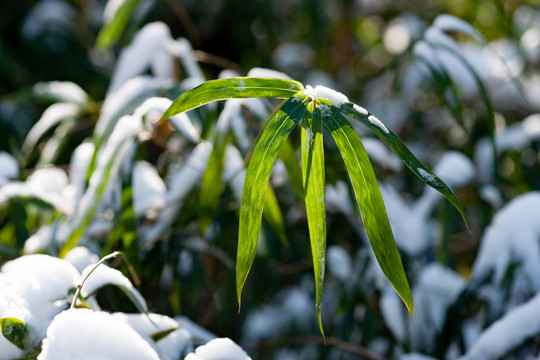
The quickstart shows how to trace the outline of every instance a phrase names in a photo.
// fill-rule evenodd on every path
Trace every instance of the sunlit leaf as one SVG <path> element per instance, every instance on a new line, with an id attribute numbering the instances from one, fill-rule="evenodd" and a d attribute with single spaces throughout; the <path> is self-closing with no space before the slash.
<path id="1" fill-rule="evenodd" d="M 309 104 L 302 121 L 301 149 L 302 163 L 302 178 L 305 196 L 305 201 L 313 261 L 316 292 L 316 312 L 321 333 L 324 335 L 321 318 L 321 306 L 323 293 L 326 258 L 326 213 L 325 190 L 325 175 L 323 141 L 322 132 L 322 120 L 321 111 L 317 103 L 313 101 Z"/>
<path id="2" fill-rule="evenodd" d="M 115 43 L 122 35 L 132 15 L 140 0 L 125 0 L 118 10 L 116 12 L 111 20 L 106 22 L 98 34 L 96 42 L 99 47 L 106 49 Z"/>
<path id="3" fill-rule="evenodd" d="M 288 246 L 289 244 L 286 233 L 285 228 L 284 220 L 282 214 L 277 198 L 273 189 L 269 186 L 266 191 L 266 197 L 263 212 L 263 216 L 266 221 L 281 241 L 283 245 Z"/>
<path id="4" fill-rule="evenodd" d="M 434 173 L 417 159 L 393 131 L 391 130 L 373 115 L 369 113 L 364 109 L 352 103 L 345 103 L 340 108 L 340 112 L 354 119 L 359 121 L 368 127 L 378 135 L 396 154 L 412 172 L 420 178 L 423 182 L 432 187 L 446 197 L 460 213 L 465 223 L 467 224 L 465 214 L 456 196 L 446 184 Z"/>
<path id="5" fill-rule="evenodd" d="M 24 350 L 25 346 L 25 341 L 28 335 L 27 325 L 24 321 L 14 318 L 9 317 L 7 318 L 0 318 L 0 328 L 4 337 L 9 341 L 18 347 Z"/>
<path id="6" fill-rule="evenodd" d="M 168 118 L 172 116 L 198 107 L 210 102 L 232 98 L 289 98 L 303 89 L 303 85 L 297 81 L 282 79 L 260 78 L 241 77 L 239 78 L 231 78 L 208 81 L 180 95 L 163 114 L 160 120 Z"/>
<path id="7" fill-rule="evenodd" d="M 240 308 L 242 289 L 254 259 L 260 233 L 261 219 L 265 201 L 267 187 L 272 168 L 278 153 L 286 138 L 302 118 L 306 109 L 305 96 L 299 94 L 285 102 L 274 114 L 261 136 L 254 150 L 248 166 L 244 186 L 240 211 L 239 230 L 236 273 L 237 295 Z"/>
<path id="8" fill-rule="evenodd" d="M 394 239 L 383 201 L 374 172 L 366 152 L 358 136 L 352 127 L 342 115 L 338 109 L 332 105 L 320 104 L 323 115 L 323 121 L 335 140 L 347 168 L 368 237 L 377 260 L 382 270 L 411 313 L 413 315 L 413 300 L 409 286 Z"/>

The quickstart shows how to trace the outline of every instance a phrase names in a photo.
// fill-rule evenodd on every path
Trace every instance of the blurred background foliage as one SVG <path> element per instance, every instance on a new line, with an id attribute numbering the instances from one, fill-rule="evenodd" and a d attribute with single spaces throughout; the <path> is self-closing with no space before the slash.
<path id="1" fill-rule="evenodd" d="M 432 168 L 444 150 L 458 150 L 478 165 L 483 159 L 474 159 L 476 150 L 489 133 L 485 105 L 477 94 L 461 88 L 467 133 L 457 126 L 447 110 L 437 81 L 422 83 L 412 101 L 406 69 L 414 57 L 412 49 L 437 16 L 444 13 L 457 16 L 476 27 L 496 51 L 506 48 L 493 45 L 502 38 L 513 43 L 511 51 L 498 53 L 512 67 L 513 51 L 521 58 L 514 75 L 532 98 L 538 94 L 538 76 L 540 35 L 532 33 L 533 49 L 523 40 L 528 29 L 538 29 L 540 7 L 537 1 L 463 0 L 394 1 L 390 0 L 229 0 L 141 0 L 119 41 L 107 50 L 94 46 L 103 22 L 104 1 L 90 0 L 0 1 L 0 150 L 19 156 L 24 137 L 50 103 L 36 96 L 32 89 L 36 83 L 61 80 L 77 83 L 93 100 L 77 125 L 70 128 L 63 146 L 53 164 L 67 169 L 73 150 L 92 133 L 120 50 L 125 47 L 144 24 L 156 21 L 167 23 L 173 38 L 184 37 L 190 41 L 207 79 L 214 79 L 225 67 L 245 74 L 255 66 L 280 70 L 305 84 L 322 84 L 340 91 L 376 114 L 405 140 L 418 157 Z M 101 251 L 105 254 L 119 248 L 127 253 L 139 276 L 141 291 L 154 311 L 175 315 L 184 314 L 215 333 L 240 339 L 248 313 L 237 315 L 233 266 L 236 248 L 237 217 L 231 189 L 225 187 L 213 220 L 217 232 L 205 235 L 212 238 L 210 250 L 188 239 L 200 235 L 196 222 L 200 214 L 197 191 L 188 194 L 177 218 L 162 240 L 149 249 L 140 250 L 124 236 L 140 225 L 130 213 L 122 213 Z M 455 270 L 461 276 L 469 276 L 482 236 L 497 210 L 513 197 L 540 189 L 539 142 L 534 137 L 524 149 L 510 147 L 500 151 L 493 179 L 477 178 L 456 191 L 468 215 L 470 233 L 450 204 L 442 203 L 433 211 L 437 224 L 422 230 L 437 240 L 437 245 L 422 253 L 422 265 L 436 261 Z M 306 222 L 289 185 L 277 181 L 276 190 L 286 221 L 290 247 L 283 247 L 271 231 L 247 283 L 244 310 L 274 301 L 287 308 L 287 299 L 305 300 L 296 290 L 309 288 L 312 269 Z M 438 356 L 446 350 L 444 340 L 437 339 L 437 346 L 422 348 L 397 338 L 385 324 L 378 302 L 382 294 L 370 276 L 370 282 L 350 286 L 336 275 L 327 282 L 331 312 L 325 320 L 328 335 L 377 349 L 371 341 L 383 335 L 406 350 L 420 349 Z M 9 212 L 2 210 L 0 238 L 0 263 L 20 255 L 25 241 L 39 225 L 50 222 L 53 215 L 42 213 L 24 202 L 12 204 Z M 343 209 L 328 216 L 329 245 L 338 245 L 350 255 L 356 281 L 366 275 L 369 256 L 359 239 L 363 237 L 361 224 Z M 395 188 L 409 204 L 423 195 L 424 185 L 405 171 L 375 160 L 376 175 Z M 539 102 L 517 97 L 517 101 L 500 101 L 492 97 L 496 127 L 503 129 L 540 110 Z M 184 155 L 173 153 L 162 156 L 170 130 L 163 125 L 152 139 L 138 147 L 136 157 L 156 164 L 162 178 L 171 163 Z M 254 344 L 244 335 L 245 344 L 258 347 L 262 358 L 299 329 L 311 335 L 318 335 L 310 301 L 305 311 L 292 319 L 292 325 L 273 342 Z M 326 156 L 328 182 L 337 187 L 337 180 L 345 177 L 340 157 L 331 144 Z M 111 310 L 126 310 L 123 296 L 111 290 L 99 294 Z M 404 266 L 413 279 L 419 267 L 418 258 L 402 251 Z M 481 301 L 460 298 L 454 309 L 475 313 Z M 22 166 L 21 181 L 34 171 L 38 161 L 36 156 Z M 496 186 L 500 199 L 482 195 L 483 185 Z M 320 359 L 334 350 L 318 346 Z M 470 40 L 466 35 L 451 33 L 457 42 Z M 210 111 L 206 115 L 215 120 L 219 113 Z M 293 133 L 292 142 L 298 146 L 299 140 Z M 298 345 L 308 340 L 299 337 Z"/>

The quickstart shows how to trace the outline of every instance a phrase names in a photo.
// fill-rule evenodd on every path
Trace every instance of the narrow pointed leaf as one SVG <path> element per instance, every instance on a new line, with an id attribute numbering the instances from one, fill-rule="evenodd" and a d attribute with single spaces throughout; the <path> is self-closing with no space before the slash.
<path id="1" fill-rule="evenodd" d="M 286 234 L 284 221 L 280 207 L 275 193 L 270 185 L 267 189 L 263 212 L 263 216 L 272 229 L 281 241 L 283 245 L 288 246 L 289 244 Z"/>
<path id="2" fill-rule="evenodd" d="M 323 113 L 323 122 L 331 133 L 340 151 L 349 175 L 360 210 L 367 234 L 377 260 L 383 272 L 405 304 L 412 316 L 413 312 L 413 300 L 409 286 L 394 239 L 383 201 L 374 172 L 366 152 L 358 136 L 350 125 L 337 108 L 331 105 L 320 105 Z"/>
<path id="3" fill-rule="evenodd" d="M 248 166 L 243 191 L 240 211 L 239 232 L 236 272 L 237 294 L 240 309 L 242 290 L 255 256 L 260 233 L 261 219 L 265 201 L 267 187 L 272 168 L 278 153 L 286 138 L 302 118 L 306 108 L 306 97 L 300 94 L 288 100 L 277 110 L 262 134 L 254 150 Z"/>
<path id="4" fill-rule="evenodd" d="M 302 171 L 301 169 L 293 147 L 288 139 L 283 145 L 278 156 L 283 162 L 287 171 L 288 176 L 291 183 L 296 194 L 300 199 L 304 199 L 304 193 L 302 181 Z"/>
<path id="5" fill-rule="evenodd" d="M 301 148 L 302 164 L 302 178 L 305 196 L 305 201 L 313 261 L 316 291 L 316 313 L 321 333 L 324 335 L 321 318 L 321 306 L 323 293 L 326 258 L 326 214 L 325 191 L 325 175 L 321 111 L 319 106 L 312 102 L 308 106 L 308 111 L 306 111 L 302 122 Z"/>
<path id="6" fill-rule="evenodd" d="M 15 345 L 19 348 L 23 350 L 25 349 L 25 341 L 28 335 L 27 324 L 23 321 L 16 318 L 0 318 L 0 328 L 3 336 L 9 341 Z"/>
<path id="7" fill-rule="evenodd" d="M 458 199 L 449 187 L 435 174 L 431 170 L 418 160 L 395 133 L 374 116 L 358 106 L 351 103 L 345 103 L 340 108 L 340 112 L 354 119 L 359 121 L 368 127 L 373 131 L 389 146 L 411 171 L 421 179 L 425 183 L 438 191 L 451 202 L 461 215 L 466 225 L 467 223 L 465 214 Z"/>
<path id="8" fill-rule="evenodd" d="M 126 0 L 117 11 L 113 18 L 106 22 L 98 34 L 96 42 L 99 47 L 106 50 L 118 40 L 119 40 L 128 24 L 129 20 L 140 0 Z"/>
<path id="9" fill-rule="evenodd" d="M 283 79 L 261 78 L 241 77 L 239 78 L 231 78 L 208 81 L 180 95 L 163 114 L 160 120 L 168 118 L 172 116 L 198 107 L 210 102 L 215 101 L 233 98 L 290 98 L 295 94 L 303 90 L 303 85 L 296 81 Z"/>

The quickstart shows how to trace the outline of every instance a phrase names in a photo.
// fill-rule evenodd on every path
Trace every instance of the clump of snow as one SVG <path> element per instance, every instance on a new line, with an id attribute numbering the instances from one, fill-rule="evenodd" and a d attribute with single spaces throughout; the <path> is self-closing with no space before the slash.
<path id="1" fill-rule="evenodd" d="M 353 106 L 354 110 L 358 112 L 363 115 L 367 115 L 368 113 L 368 111 L 364 108 L 356 104 L 353 104 Z"/>
<path id="2" fill-rule="evenodd" d="M 389 134 L 389 130 L 388 129 L 378 118 L 373 115 L 370 115 L 368 118 L 369 122 L 373 125 L 377 127 L 383 131 L 384 133 Z"/>
<path id="3" fill-rule="evenodd" d="M 418 173 L 419 173 L 423 180 L 428 181 L 426 182 L 430 183 L 435 181 L 435 177 L 431 174 L 429 173 L 425 170 L 421 168 L 417 168 Z"/>
<path id="4" fill-rule="evenodd" d="M 370 159 L 376 163 L 386 168 L 390 169 L 394 171 L 400 171 L 403 167 L 403 162 L 398 158 L 396 154 L 391 151 L 387 146 L 377 139 L 366 137 L 367 138 L 362 138 L 362 142 L 367 153 Z"/>
<path id="5" fill-rule="evenodd" d="M 475 169 L 470 159 L 466 157 L 463 153 L 456 151 L 447 151 L 441 158 L 434 169 L 434 171 L 449 187 L 461 187 L 473 180 L 475 173 Z"/>
<path id="6" fill-rule="evenodd" d="M 185 360 L 221 360 L 225 359 L 230 360 L 251 360 L 244 350 L 230 339 L 228 338 L 218 338 L 212 340 L 206 344 L 197 348 L 194 353 L 191 353 L 186 356 Z"/>
<path id="7" fill-rule="evenodd" d="M 16 159 L 10 154 L 6 152 L 0 151 L 0 188 L 4 184 L 8 182 L 9 180 L 17 178 L 19 175 L 19 167 Z"/>
<path id="8" fill-rule="evenodd" d="M 491 223 L 486 230 L 481 242 L 479 252 L 473 267 L 473 278 L 483 278 L 492 272 L 494 277 L 493 283 L 500 284 L 512 262 L 520 263 L 520 267 L 524 270 L 530 284 L 535 292 L 540 291 L 540 251 L 540 245 L 538 241 L 540 234 L 540 223 L 537 216 L 540 205 L 540 192 L 530 192 L 514 199 L 495 215 Z"/>
<path id="9" fill-rule="evenodd" d="M 99 261 L 99 257 L 94 253 L 90 251 L 87 247 L 81 246 L 76 246 L 71 250 L 67 253 L 64 259 L 70 263 L 81 273 L 86 267 Z"/>
<path id="10" fill-rule="evenodd" d="M 282 72 L 271 69 L 262 68 L 258 67 L 257 67 L 250 69 L 250 70 L 247 74 L 248 77 L 270 78 L 275 78 L 282 79 L 291 80 L 290 76 Z"/>
<path id="11" fill-rule="evenodd" d="M 77 116 L 81 111 L 79 105 L 71 103 L 56 103 L 48 107 L 44 112 L 36 124 L 31 128 L 26 137 L 22 146 L 22 151 L 24 154 L 31 152 L 37 143 L 47 131 L 51 129 L 62 121 Z"/>
<path id="12" fill-rule="evenodd" d="M 134 166 L 132 175 L 133 197 L 133 206 L 136 216 L 139 217 L 145 215 L 150 218 L 154 218 L 157 214 L 158 211 L 165 207 L 165 198 L 166 188 L 165 184 L 159 175 L 156 168 L 149 163 L 142 161 L 137 161 Z"/>
<path id="13" fill-rule="evenodd" d="M 349 214 L 350 215 L 354 213 L 353 206 L 351 202 L 349 194 L 349 190 L 345 182 L 338 180 L 335 185 L 327 184 L 326 187 L 326 205 L 328 210 L 335 211 L 339 211 L 345 214 Z"/>
<path id="14" fill-rule="evenodd" d="M 92 294 L 100 288 L 106 285 L 115 285 L 121 288 L 130 298 L 134 300 L 137 307 L 142 307 L 146 312 L 147 308 L 146 302 L 142 296 L 134 287 L 127 277 L 124 276 L 119 270 L 111 268 L 104 264 L 99 265 L 96 269 L 96 264 L 92 264 L 83 269 L 82 276 L 83 279 L 92 271 L 86 280 L 81 290 L 81 293 L 85 298 Z"/>
<path id="15" fill-rule="evenodd" d="M 47 336 L 43 341 L 42 350 L 37 360 L 91 360 L 95 359 L 110 360 L 124 359 L 137 360 L 161 360 L 155 350 L 130 326 L 126 323 L 105 312 L 97 312 L 87 309 L 72 309 L 63 312 L 56 316 L 47 331 Z"/>
<path id="16" fill-rule="evenodd" d="M 66 297 L 70 289 L 75 287 L 80 276 L 79 272 L 68 262 L 46 255 L 27 255 L 8 262 L 1 268 L 0 276 L 0 318 L 13 317 L 26 322 L 28 326 L 30 337 L 27 341 L 27 345 L 31 347 L 38 345 L 45 335 L 50 323 L 57 314 L 67 308 Z M 0 334 L 0 359 L 11 359 L 22 356 L 22 352 L 12 344 L 5 341 L 4 337 Z"/>
<path id="17" fill-rule="evenodd" d="M 88 94 L 78 85 L 72 82 L 66 81 L 53 81 L 49 82 L 39 82 L 33 86 L 33 93 L 39 97 L 44 97 L 51 100 L 79 105 L 79 106 L 83 106 L 87 104 L 89 100 Z"/>
<path id="18" fill-rule="evenodd" d="M 188 331 L 176 320 L 166 316 L 152 313 L 148 314 L 136 314 L 114 313 L 113 317 L 129 325 L 151 345 L 157 349 L 161 360 L 177 360 L 179 355 L 183 352 L 190 341 L 192 341 L 192 334 Z M 151 339 L 152 335 L 160 332 L 176 329 L 156 343 Z"/>
<path id="19" fill-rule="evenodd" d="M 460 32 L 466 34 L 479 40 L 483 40 L 483 38 L 476 28 L 469 23 L 452 15 L 446 14 L 441 14 L 436 17 L 433 23 L 433 26 L 436 27 L 445 32 Z"/>
<path id="20" fill-rule="evenodd" d="M 349 255 L 346 250 L 342 247 L 338 245 L 332 245 L 327 248 L 327 258 L 328 270 L 337 278 L 342 281 L 346 281 L 349 277 L 352 271 L 352 261 Z"/>
<path id="21" fill-rule="evenodd" d="M 524 304 L 512 310 L 502 318 L 493 323 L 487 330 L 483 332 L 478 340 L 473 346 L 460 360 L 481 360 L 498 359 L 530 338 L 537 336 L 540 331 L 540 324 L 537 320 L 540 316 L 540 293 Z"/>
<path id="22" fill-rule="evenodd" d="M 314 98 L 325 98 L 329 100 L 334 106 L 338 107 L 345 103 L 349 102 L 348 98 L 343 94 L 339 92 L 329 88 L 319 85 L 314 88 L 310 85 L 306 85 L 304 92 L 305 95 Z"/>

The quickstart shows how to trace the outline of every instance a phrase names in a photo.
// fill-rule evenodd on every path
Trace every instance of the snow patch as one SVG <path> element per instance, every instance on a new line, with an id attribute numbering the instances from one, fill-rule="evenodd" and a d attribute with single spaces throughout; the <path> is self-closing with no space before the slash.
<path id="1" fill-rule="evenodd" d="M 304 92 L 305 95 L 314 98 L 325 98 L 329 100 L 334 106 L 338 107 L 345 103 L 349 102 L 348 98 L 343 94 L 339 92 L 329 88 L 319 85 L 314 88 L 310 85 L 306 85 Z"/>
<path id="2" fill-rule="evenodd" d="M 373 125 L 381 129 L 384 133 L 389 134 L 389 130 L 388 129 L 378 118 L 373 115 L 370 115 L 368 118 L 369 122 Z"/>

